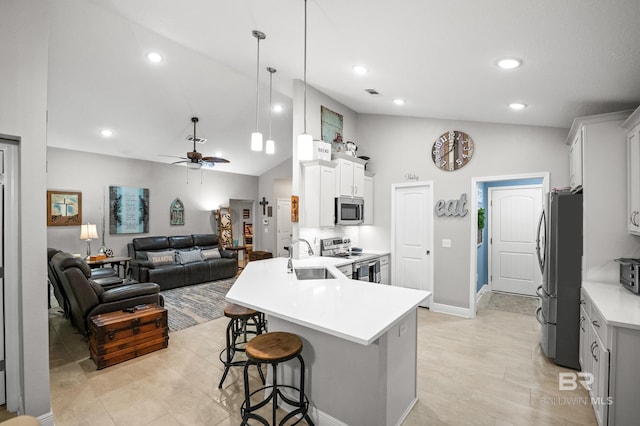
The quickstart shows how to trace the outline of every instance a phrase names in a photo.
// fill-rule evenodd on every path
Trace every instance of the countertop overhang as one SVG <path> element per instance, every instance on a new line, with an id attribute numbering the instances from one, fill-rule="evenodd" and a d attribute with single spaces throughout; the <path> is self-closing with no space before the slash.
<path id="1" fill-rule="evenodd" d="M 287 258 L 278 258 L 249 262 L 225 297 L 229 302 L 252 308 L 273 316 L 319 331 L 354 342 L 365 345 L 372 344 L 408 313 L 430 296 L 432 292 L 387 285 L 369 283 L 350 279 L 344 276 L 336 267 L 353 262 L 352 260 L 324 257 L 311 257 L 302 259 L 293 260 L 293 267 L 325 267 L 337 278 L 333 279 L 297 280 L 295 273 L 287 274 Z"/>
<path id="2" fill-rule="evenodd" d="M 640 295 L 634 294 L 618 283 L 598 282 L 583 281 L 582 286 L 587 292 L 608 325 L 620 327 L 640 330 Z"/>

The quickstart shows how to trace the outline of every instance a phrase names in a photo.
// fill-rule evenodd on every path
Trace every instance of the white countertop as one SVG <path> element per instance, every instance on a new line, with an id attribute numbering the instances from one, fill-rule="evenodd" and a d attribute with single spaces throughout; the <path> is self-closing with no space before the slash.
<path id="1" fill-rule="evenodd" d="M 287 258 L 278 258 L 249 262 L 225 297 L 230 302 L 249 307 L 297 324 L 357 343 L 367 345 L 374 342 L 398 321 L 421 303 L 425 299 L 431 296 L 431 292 L 352 280 L 344 276 L 336 267 L 353 262 L 351 260 L 323 257 L 311 257 L 303 259 L 293 260 L 294 267 L 326 266 L 336 278 L 324 280 L 297 280 L 295 273 L 287 274 Z"/>
<path id="2" fill-rule="evenodd" d="M 627 328 L 640 329 L 640 296 L 634 294 L 618 283 L 592 282 L 583 281 L 582 286 L 588 294 L 593 303 L 601 314 L 608 325 Z"/>

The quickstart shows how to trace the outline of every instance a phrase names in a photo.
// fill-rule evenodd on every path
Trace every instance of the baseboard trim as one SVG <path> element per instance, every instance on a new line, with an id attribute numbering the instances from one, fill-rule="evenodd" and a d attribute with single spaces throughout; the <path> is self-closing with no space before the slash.
<path id="1" fill-rule="evenodd" d="M 326 426 L 324 425 L 331 426 L 349 426 L 348 424 L 344 423 L 337 419 L 324 412 L 319 410 L 315 407 L 310 407 L 310 415 L 313 421 L 314 419 L 317 425 Z"/>
<path id="2" fill-rule="evenodd" d="M 431 307 L 430 309 L 434 312 L 442 313 L 467 318 L 472 318 L 471 312 L 470 308 L 463 308 L 450 305 L 443 304 L 437 303 L 431 303 Z"/>
<path id="3" fill-rule="evenodd" d="M 479 301 L 488 290 L 489 292 L 489 288 L 488 284 L 484 284 L 476 294 L 476 305 Z"/>
<path id="4" fill-rule="evenodd" d="M 53 426 L 55 425 L 53 412 L 51 411 L 43 415 L 37 417 L 39 421 L 41 426 Z"/>
<path id="5" fill-rule="evenodd" d="M 404 421 L 407 417 L 414 406 L 417 402 L 418 400 L 417 398 L 413 398 L 413 399 L 409 405 L 396 424 L 396 426 L 401 426 Z"/>

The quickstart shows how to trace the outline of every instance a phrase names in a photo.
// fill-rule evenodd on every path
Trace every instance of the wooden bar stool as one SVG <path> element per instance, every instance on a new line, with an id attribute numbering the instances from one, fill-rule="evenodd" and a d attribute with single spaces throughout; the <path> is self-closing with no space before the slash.
<path id="1" fill-rule="evenodd" d="M 222 377 L 217 388 L 221 388 L 226 378 L 230 368 L 236 366 L 244 366 L 247 361 L 243 359 L 239 360 L 234 360 L 236 352 L 245 352 L 245 348 L 248 334 L 259 335 L 266 331 L 266 322 L 264 319 L 264 314 L 258 311 L 235 304 L 228 304 L 224 310 L 224 315 L 230 319 L 226 332 L 226 347 L 220 353 L 219 358 L 225 367 Z M 261 369 L 258 365 L 258 370 L 261 378 L 264 384 L 265 380 Z"/>
<path id="2" fill-rule="evenodd" d="M 284 417 L 279 424 L 283 425 L 290 419 L 297 415 L 302 416 L 294 425 L 305 419 L 310 426 L 315 426 L 308 414 L 309 402 L 304 390 L 305 378 L 305 365 L 301 354 L 303 345 L 300 337 L 295 334 L 284 332 L 272 332 L 259 335 L 248 342 L 245 347 L 247 358 L 244 370 L 244 377 L 245 399 L 241 407 L 242 425 L 247 425 L 249 419 L 254 419 L 265 425 L 269 425 L 268 421 L 254 412 L 272 401 L 272 425 L 276 425 L 276 414 L 279 396 L 287 404 L 296 408 Z M 288 385 L 277 384 L 277 364 L 296 358 L 300 364 L 300 388 Z M 272 364 L 272 384 L 250 392 L 249 387 L 249 365 L 259 365 L 263 363 Z M 268 397 L 255 405 L 251 405 L 251 397 L 256 394 L 270 389 Z M 284 388 L 294 390 L 298 395 L 298 400 L 293 400 L 280 390 Z"/>

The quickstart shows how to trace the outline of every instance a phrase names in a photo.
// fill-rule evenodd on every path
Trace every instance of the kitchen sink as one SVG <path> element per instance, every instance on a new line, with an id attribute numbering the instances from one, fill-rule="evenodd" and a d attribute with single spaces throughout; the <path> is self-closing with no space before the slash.
<path id="1" fill-rule="evenodd" d="M 296 268 L 294 269 L 296 276 L 298 280 L 328 279 L 334 279 L 336 278 L 327 268 L 323 267 L 305 267 L 301 268 Z"/>

